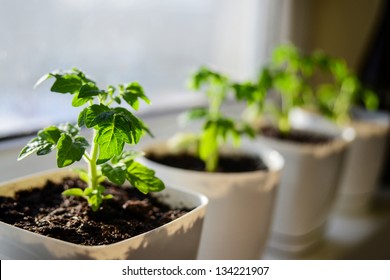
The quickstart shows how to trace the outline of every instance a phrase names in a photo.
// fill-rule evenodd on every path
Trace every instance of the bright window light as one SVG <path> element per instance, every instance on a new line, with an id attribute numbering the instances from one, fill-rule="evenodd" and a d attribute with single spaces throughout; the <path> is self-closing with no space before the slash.
<path id="1" fill-rule="evenodd" d="M 265 59 L 267 47 L 270 43 L 268 39 L 275 37 L 275 31 L 268 22 L 276 5 L 271 5 L 272 0 L 163 0 L 115 0 L 111 1 L 97 0 L 0 0 L 0 138 L 23 131 L 36 129 L 48 124 L 76 119 L 75 113 L 70 108 L 71 96 L 49 93 L 49 83 L 33 90 L 33 85 L 43 74 L 56 69 L 67 69 L 78 67 L 90 75 L 101 86 L 128 82 L 136 80 L 143 85 L 153 104 L 149 110 L 184 104 L 186 100 L 192 100 L 186 92 L 185 82 L 189 74 L 203 64 L 211 66 L 239 79 L 252 77 Z"/>

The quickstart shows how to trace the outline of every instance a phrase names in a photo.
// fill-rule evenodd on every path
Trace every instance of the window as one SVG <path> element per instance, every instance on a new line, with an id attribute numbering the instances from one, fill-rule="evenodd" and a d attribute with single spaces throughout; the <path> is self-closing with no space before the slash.
<path id="1" fill-rule="evenodd" d="M 211 65 L 239 79 L 253 76 L 265 58 L 269 38 L 275 37 L 275 32 L 270 31 L 270 10 L 275 8 L 271 0 L 184 0 L 117 0 L 113 1 L 95 0 L 29 0 L 0 0 L 0 138 L 27 129 L 32 130 L 51 123 L 74 119 L 75 115 L 69 105 L 71 97 L 49 93 L 49 83 L 33 90 L 33 86 L 40 76 L 55 69 L 68 69 L 76 66 L 85 71 L 102 86 L 137 80 L 143 85 L 148 96 L 152 99 L 153 105 L 149 110 L 180 103 L 172 96 L 177 95 L 183 100 L 191 96 L 182 93 L 186 91 L 185 82 L 190 72 L 204 64 Z"/>

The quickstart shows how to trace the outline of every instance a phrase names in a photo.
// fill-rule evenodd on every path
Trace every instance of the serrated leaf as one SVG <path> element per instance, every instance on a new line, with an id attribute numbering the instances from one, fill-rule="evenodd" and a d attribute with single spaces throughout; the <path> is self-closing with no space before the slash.
<path id="1" fill-rule="evenodd" d="M 148 168 L 137 162 L 134 161 L 128 166 L 126 176 L 127 180 L 142 193 L 146 194 L 150 192 L 155 192 L 163 190 L 165 187 L 164 183 L 160 179 L 155 176 L 155 172 Z"/>
<path id="2" fill-rule="evenodd" d="M 117 166 L 114 167 L 109 164 L 104 164 L 102 167 L 102 174 L 107 177 L 110 181 L 114 183 L 114 184 L 121 185 L 125 182 L 126 178 L 126 167 L 125 165 L 121 165 Z"/>
<path id="3" fill-rule="evenodd" d="M 73 140 L 68 134 L 63 133 L 61 137 L 58 142 L 57 149 L 57 166 L 61 168 L 62 167 L 68 166 L 81 159 L 84 153 L 87 146 L 88 146 L 88 142 L 81 136 L 77 137 Z"/>
<path id="4" fill-rule="evenodd" d="M 131 112 L 126 109 L 121 107 L 116 107 L 118 108 L 114 108 L 114 110 L 117 114 L 116 115 L 118 123 L 121 126 L 128 137 L 126 142 L 130 144 L 137 144 L 141 138 L 143 131 L 145 131 L 150 134 L 151 134 L 149 130 L 145 124 L 138 118 L 131 113 Z"/>
<path id="5" fill-rule="evenodd" d="M 70 93 L 72 94 L 77 93 L 82 85 L 82 81 L 81 81 L 80 77 L 75 74 L 62 74 L 64 75 L 58 74 L 51 74 L 56 80 L 52 86 L 50 91 L 61 93 Z"/>
<path id="6" fill-rule="evenodd" d="M 78 125 L 80 128 L 86 125 L 85 121 L 86 117 L 86 113 L 88 109 L 89 108 L 85 108 L 79 113 L 78 120 Z"/>
<path id="7" fill-rule="evenodd" d="M 37 151 L 37 155 L 40 156 L 49 154 L 50 152 L 54 150 L 56 146 L 50 143 L 45 142 Z"/>
<path id="8" fill-rule="evenodd" d="M 21 151 L 18 157 L 18 160 L 21 160 L 34 153 L 37 152 L 41 151 L 41 155 L 43 155 L 46 151 L 46 154 L 51 151 L 52 151 L 53 147 L 54 146 L 38 137 L 34 137 L 36 138 L 31 139 Z"/>
<path id="9" fill-rule="evenodd" d="M 96 125 L 112 122 L 113 116 L 115 112 L 114 111 L 110 111 L 110 108 L 104 105 L 100 104 L 94 104 L 90 106 L 85 108 L 80 114 L 78 120 L 79 126 L 84 126 L 84 125 L 89 128 L 93 127 Z"/>
<path id="10" fill-rule="evenodd" d="M 62 195 L 69 196 L 76 196 L 83 197 L 84 195 L 84 191 L 82 189 L 78 188 L 71 188 L 69 189 L 68 189 L 62 192 Z"/>
<path id="11" fill-rule="evenodd" d="M 146 104 L 150 104 L 151 103 L 148 97 L 144 94 L 144 90 L 143 89 L 138 82 L 133 82 L 124 87 L 121 88 L 122 90 L 121 94 L 123 98 L 133 109 L 138 110 L 139 108 L 139 99 L 142 99 Z"/>

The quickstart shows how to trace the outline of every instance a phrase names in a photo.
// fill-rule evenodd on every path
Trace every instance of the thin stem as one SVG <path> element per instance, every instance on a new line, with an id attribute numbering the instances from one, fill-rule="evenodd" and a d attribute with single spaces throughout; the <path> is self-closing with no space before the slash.
<path id="1" fill-rule="evenodd" d="M 93 140 L 92 142 L 91 153 L 90 157 L 88 161 L 89 181 L 88 187 L 90 187 L 94 190 L 98 188 L 98 174 L 96 160 L 97 162 L 98 152 L 98 146 Z M 94 135 L 93 139 L 94 139 L 96 135 L 96 131 L 94 131 Z M 87 159 L 89 158 L 87 157 L 86 157 Z"/>

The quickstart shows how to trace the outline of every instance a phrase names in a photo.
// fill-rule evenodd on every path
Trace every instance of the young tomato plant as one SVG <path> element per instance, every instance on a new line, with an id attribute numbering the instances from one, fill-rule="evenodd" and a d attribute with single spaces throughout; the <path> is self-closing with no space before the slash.
<path id="1" fill-rule="evenodd" d="M 289 113 L 293 108 L 300 107 L 310 104 L 313 97 L 312 89 L 309 84 L 309 80 L 314 70 L 314 66 L 309 58 L 302 56 L 296 48 L 288 45 L 276 48 L 273 52 L 271 62 L 262 68 L 257 80 L 253 82 L 236 83 L 234 87 L 237 99 L 246 101 L 248 105 L 247 111 L 257 119 L 262 118 L 264 115 L 271 116 L 271 120 L 282 134 L 288 134 L 292 128 L 289 119 Z M 271 99 L 269 95 L 273 95 Z"/>
<path id="2" fill-rule="evenodd" d="M 198 143 L 197 150 L 199 158 L 205 162 L 206 170 L 212 172 L 217 169 L 219 160 L 219 153 L 220 147 L 228 141 L 228 137 L 232 137 L 234 145 L 239 146 L 241 136 L 244 134 L 254 138 L 254 131 L 248 126 L 224 115 L 221 110 L 221 106 L 227 98 L 229 92 L 232 88 L 229 79 L 225 76 L 209 69 L 205 67 L 201 67 L 198 71 L 193 74 L 190 79 L 189 87 L 194 90 L 199 91 L 203 90 L 207 97 L 208 103 L 208 107 L 203 108 L 194 108 L 186 112 L 182 117 L 186 122 L 201 119 L 204 121 L 200 135 L 197 138 Z"/>
<path id="3" fill-rule="evenodd" d="M 133 145 L 138 143 L 145 132 L 151 135 L 150 131 L 144 123 L 127 109 L 123 107 L 113 107 L 115 103 L 120 104 L 123 100 L 133 108 L 138 111 L 140 99 L 150 105 L 150 101 L 144 93 L 143 89 L 136 81 L 125 85 L 109 86 L 104 90 L 100 89 L 93 80 L 89 79 L 84 73 L 77 69 L 72 69 L 71 71 L 47 74 L 38 81 L 36 86 L 50 78 L 55 79 L 50 91 L 65 94 L 73 95 L 72 106 L 77 107 L 84 106 L 78 117 L 78 125 L 67 124 L 56 126 L 50 126 L 38 132 L 37 136 L 28 142 L 19 154 L 18 161 L 34 153 L 40 156 L 56 150 L 57 166 L 61 168 L 68 166 L 83 158 L 88 166 L 88 171 L 80 169 L 78 171 L 81 179 L 87 183 L 87 189 L 72 188 L 64 191 L 63 195 L 79 196 L 85 198 L 94 212 L 98 210 L 103 200 L 113 198 L 105 193 L 105 189 L 101 182 L 107 179 L 115 184 L 122 185 L 126 180 L 144 194 L 153 191 L 160 191 L 165 188 L 163 182 L 155 176 L 155 172 L 135 161 L 138 153 L 134 151 L 124 151 L 125 143 Z M 90 144 L 79 132 L 82 127 L 93 130 L 93 140 Z"/>
<path id="4" fill-rule="evenodd" d="M 351 118 L 351 111 L 355 106 L 362 105 L 369 110 L 375 110 L 378 108 L 379 102 L 377 95 L 371 90 L 363 86 L 356 75 L 348 68 L 347 64 L 344 59 L 329 56 L 319 51 L 312 53 L 311 58 L 319 71 L 323 74 L 328 76 L 328 80 L 318 85 L 315 94 L 316 98 L 315 107 L 320 113 L 337 124 L 342 125 L 350 122 Z"/>
<path id="5" fill-rule="evenodd" d="M 349 121 L 351 109 L 361 101 L 369 109 L 375 109 L 378 102 L 375 94 L 362 86 L 357 78 L 348 68 L 343 59 L 331 57 L 320 51 L 316 51 L 308 55 L 303 54 L 294 45 L 281 45 L 274 49 L 270 63 L 263 67 L 257 81 L 240 83 L 234 85 L 237 99 L 247 101 L 248 109 L 255 118 L 260 118 L 264 115 L 270 116 L 274 124 L 282 134 L 288 134 L 291 130 L 291 125 L 289 119 L 289 113 L 295 108 L 306 108 L 315 110 L 339 124 Z M 315 82 L 316 78 L 325 79 L 325 82 Z"/>

